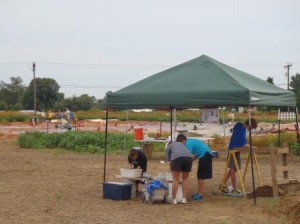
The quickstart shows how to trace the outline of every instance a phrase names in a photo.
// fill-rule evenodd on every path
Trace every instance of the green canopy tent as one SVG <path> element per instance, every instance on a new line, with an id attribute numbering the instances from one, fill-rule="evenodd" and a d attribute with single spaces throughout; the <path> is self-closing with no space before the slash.
<path id="1" fill-rule="evenodd" d="M 107 104 L 106 121 L 108 120 L 108 108 L 128 109 L 149 108 L 194 108 L 218 106 L 290 106 L 295 107 L 296 103 L 294 93 L 283 89 L 260 79 L 249 74 L 226 65 L 205 55 L 199 57 L 156 74 L 135 83 L 113 93 L 107 94 Z M 108 122 L 106 122 L 105 156 L 104 157 L 104 180 L 105 182 L 106 164 L 107 128 Z M 252 153 L 251 134 L 250 130 L 250 149 Z"/>
<path id="2" fill-rule="evenodd" d="M 228 66 L 207 56 L 203 55 L 199 57 L 156 74 L 137 82 L 111 94 L 107 95 L 107 107 L 112 108 L 126 109 L 133 108 L 163 108 L 168 107 L 179 108 L 183 108 L 205 106 L 246 106 L 250 105 L 255 106 L 295 106 L 295 100 L 294 93 L 283 89 L 244 72 Z"/>

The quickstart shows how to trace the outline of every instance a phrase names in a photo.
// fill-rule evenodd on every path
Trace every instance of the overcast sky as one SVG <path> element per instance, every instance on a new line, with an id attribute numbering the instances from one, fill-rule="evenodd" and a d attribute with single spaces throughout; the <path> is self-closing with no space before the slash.
<path id="1" fill-rule="evenodd" d="M 36 62 L 36 77 L 45 77 L 55 79 L 61 87 L 60 91 L 67 97 L 74 95 L 78 96 L 84 93 L 94 96 L 98 99 L 103 98 L 106 92 L 118 90 L 128 85 L 161 71 L 205 54 L 228 65 L 249 73 L 264 80 L 271 76 L 277 86 L 287 89 L 286 69 L 282 67 L 289 62 L 293 64 L 290 70 L 290 76 L 300 72 L 300 0 L 292 0 L 169 0 L 37 0 L 0 0 L 0 80 L 10 84 L 10 77 L 20 76 L 23 80 L 25 85 L 29 84 L 33 76 L 32 69 L 32 62 Z"/>

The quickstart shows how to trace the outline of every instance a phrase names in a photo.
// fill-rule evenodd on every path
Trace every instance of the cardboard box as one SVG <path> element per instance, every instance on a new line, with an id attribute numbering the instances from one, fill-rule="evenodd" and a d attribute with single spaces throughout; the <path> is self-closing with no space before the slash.
<path id="1" fill-rule="evenodd" d="M 119 182 L 107 182 L 103 183 L 103 197 L 104 199 L 123 200 L 127 200 L 131 199 L 131 196 L 132 184 Z"/>

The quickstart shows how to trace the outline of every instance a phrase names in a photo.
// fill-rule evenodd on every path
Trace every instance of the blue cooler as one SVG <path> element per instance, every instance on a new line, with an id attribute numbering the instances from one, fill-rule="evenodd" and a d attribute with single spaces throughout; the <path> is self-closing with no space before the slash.
<path id="1" fill-rule="evenodd" d="M 132 184 L 119 182 L 106 182 L 104 183 L 103 184 L 103 197 L 104 199 L 123 200 L 127 200 L 131 199 Z"/>

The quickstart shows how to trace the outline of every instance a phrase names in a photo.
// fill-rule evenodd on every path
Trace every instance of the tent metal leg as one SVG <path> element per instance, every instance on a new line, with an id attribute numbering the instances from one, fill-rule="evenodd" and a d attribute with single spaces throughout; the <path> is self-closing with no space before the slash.
<path id="1" fill-rule="evenodd" d="M 106 180 L 106 168 L 107 152 L 107 140 L 108 124 L 108 108 L 106 108 L 106 121 L 105 130 L 105 134 L 104 149 L 105 149 L 104 152 L 104 169 L 103 182 L 107 181 Z"/>

